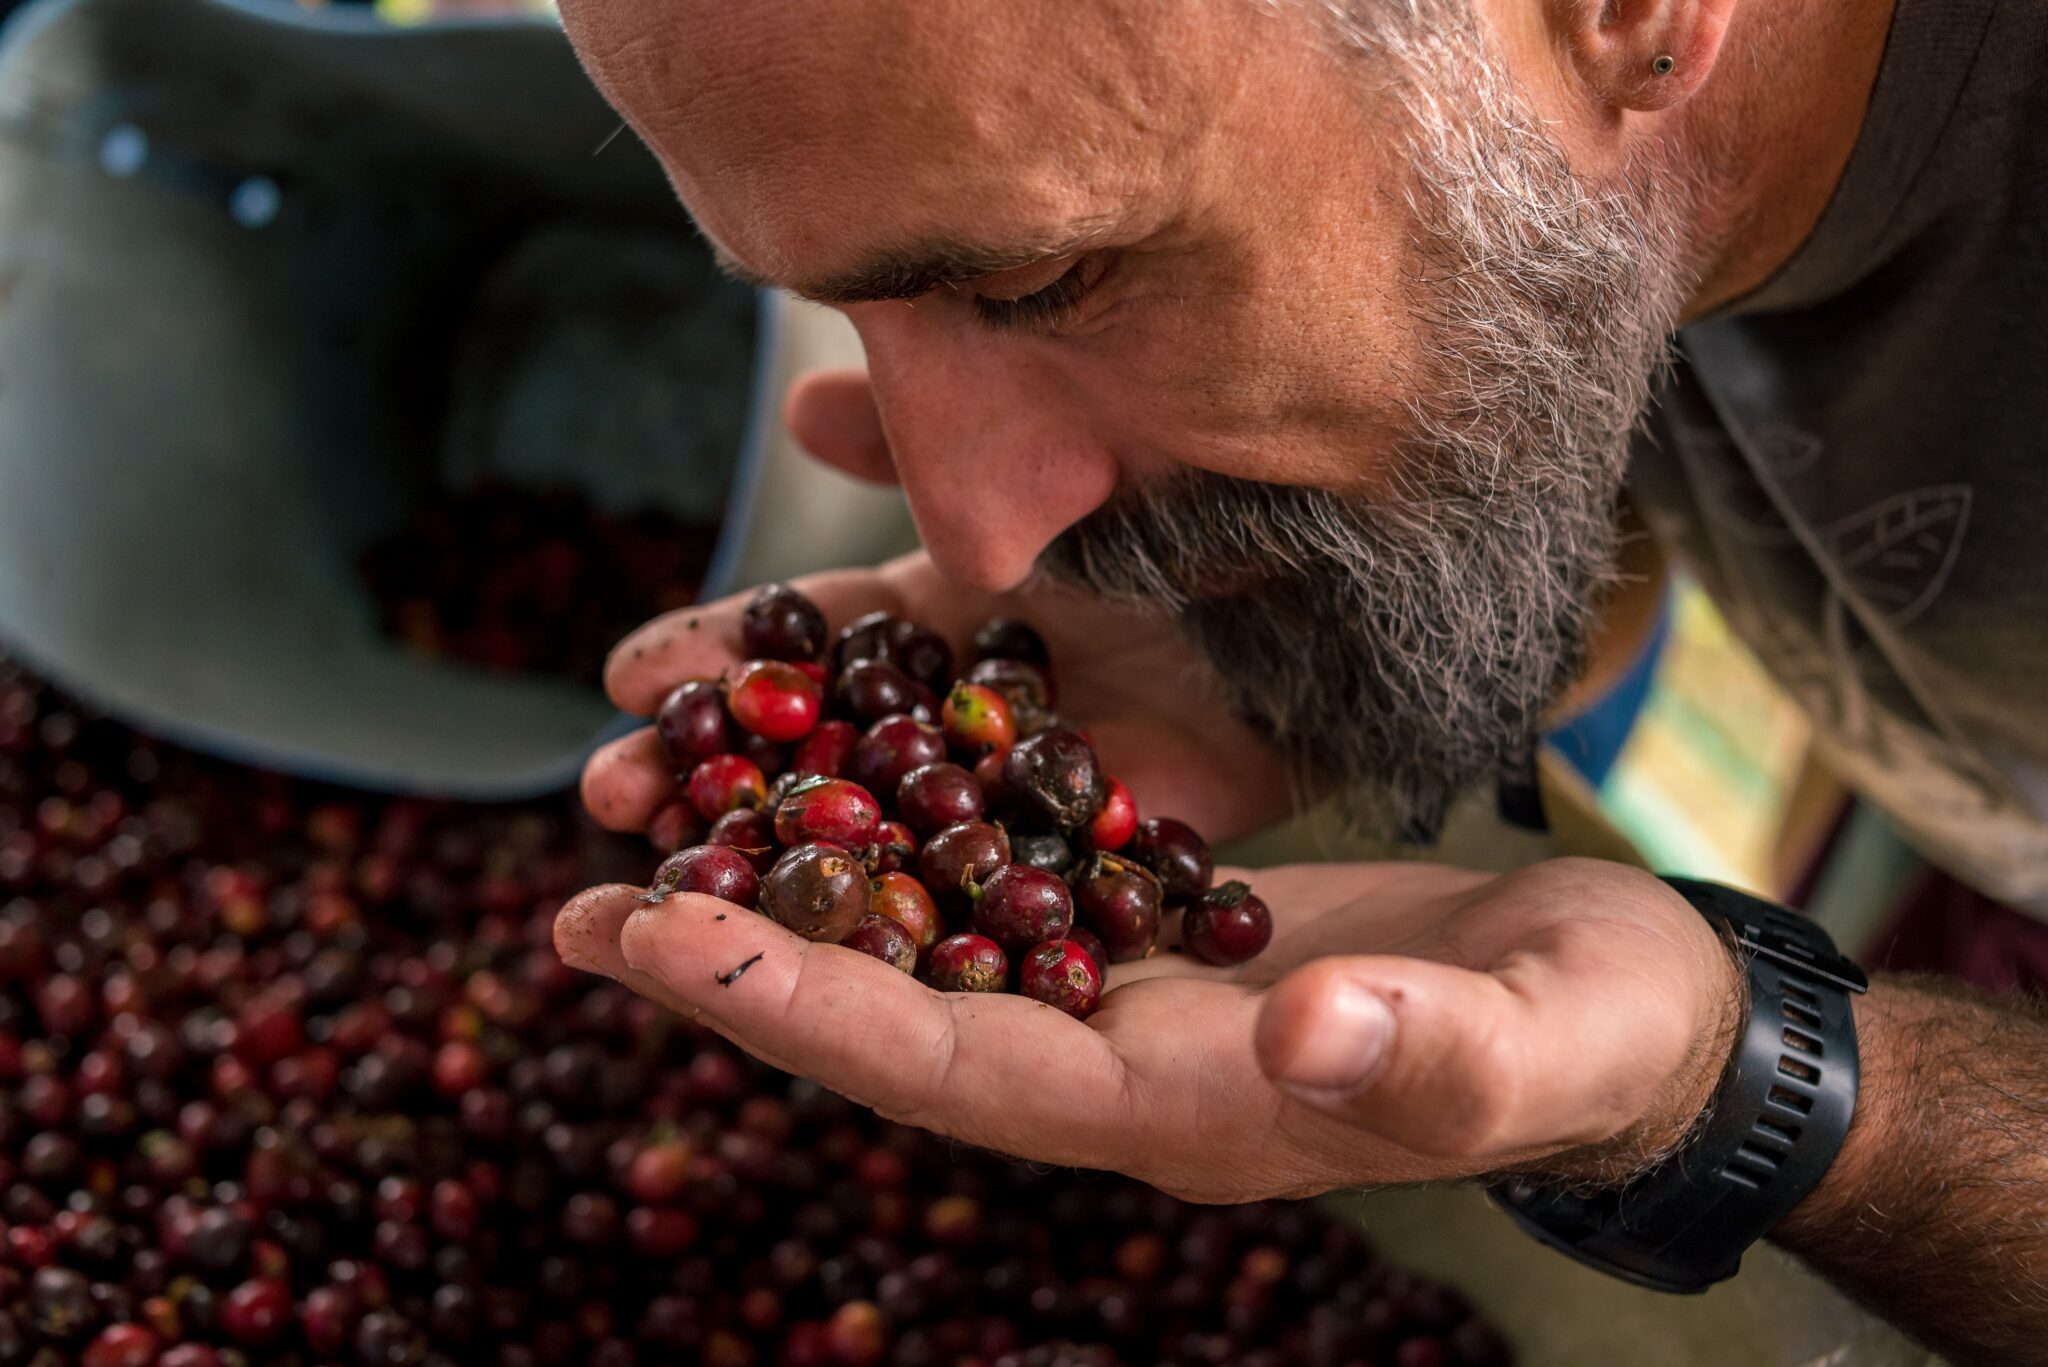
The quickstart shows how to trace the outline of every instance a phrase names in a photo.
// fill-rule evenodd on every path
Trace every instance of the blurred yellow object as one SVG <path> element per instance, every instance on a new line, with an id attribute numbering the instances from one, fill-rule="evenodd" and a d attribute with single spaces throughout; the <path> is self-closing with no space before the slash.
<path id="1" fill-rule="evenodd" d="M 376 0 L 376 13 L 388 22 L 400 25 L 416 24 L 437 18 L 518 16 L 551 13 L 554 8 L 552 0 Z"/>
<path id="2" fill-rule="evenodd" d="M 1714 878 L 1770 897 L 1782 894 L 1786 857 L 1782 836 L 1793 813 L 1795 792 L 1813 783 L 1806 765 L 1810 728 L 1804 716 L 1739 640 L 1697 585 L 1681 583 L 1670 601 L 1673 618 L 1669 642 L 1631 737 L 1602 790 L 1602 806 L 1616 826 L 1662 871 Z M 1802 827 L 1814 801 L 1810 792 L 1801 794 Z"/>

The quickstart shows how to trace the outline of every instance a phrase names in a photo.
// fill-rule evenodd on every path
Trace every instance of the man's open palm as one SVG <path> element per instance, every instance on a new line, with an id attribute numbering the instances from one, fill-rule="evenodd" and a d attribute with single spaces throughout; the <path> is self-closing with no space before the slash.
<path id="1" fill-rule="evenodd" d="M 679 895 L 649 907 L 624 887 L 592 889 L 563 911 L 556 934 L 563 955 L 702 1022 L 766 1061 L 845 1093 L 890 1117 L 1027 1159 L 1118 1170 L 1192 1200 L 1235 1201 L 1369 1183 L 1454 1178 L 1614 1141 L 1654 1146 L 1676 1138 L 1714 1080 L 1701 1066 L 1732 1009 L 1730 960 L 1705 921 L 1654 879 L 1613 865 L 1561 860 L 1500 878 L 1422 865 L 1300 866 L 1259 871 L 1255 881 L 1277 917 L 1269 951 L 1238 970 L 1207 969 L 1172 951 L 1113 970 L 1099 1011 L 1084 1023 L 1022 996 L 939 993 L 880 961 L 838 946 L 803 941 L 767 918 L 705 897 Z M 1346 1040 L 1382 1013 L 1387 1030 L 1377 1058 Z"/>

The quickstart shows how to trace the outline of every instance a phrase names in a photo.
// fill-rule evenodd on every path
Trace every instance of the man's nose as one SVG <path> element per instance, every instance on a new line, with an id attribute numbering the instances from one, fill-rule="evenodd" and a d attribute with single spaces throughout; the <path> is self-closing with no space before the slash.
<path id="1" fill-rule="evenodd" d="M 904 304 L 877 304 L 851 310 L 866 346 L 874 395 L 897 474 L 926 547 L 941 571 L 965 585 L 992 591 L 1012 589 L 1028 577 L 1040 553 L 1062 532 L 1107 501 L 1116 486 L 1116 461 L 1105 444 L 1091 436 L 1089 416 L 1061 389 L 1056 364 L 1002 338 L 964 336 L 960 328 L 919 320 Z"/>

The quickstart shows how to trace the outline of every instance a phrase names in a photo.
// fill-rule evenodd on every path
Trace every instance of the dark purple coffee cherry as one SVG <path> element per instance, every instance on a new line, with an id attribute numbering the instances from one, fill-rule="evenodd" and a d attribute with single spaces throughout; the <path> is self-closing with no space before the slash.
<path id="1" fill-rule="evenodd" d="M 1055 689 L 1048 673 L 1037 666 L 1023 661 L 998 658 L 980 660 L 967 672 L 966 681 L 989 688 L 1002 695 L 1011 707 L 1018 734 L 1029 735 L 1042 728 L 1051 715 L 1055 700 Z"/>
<path id="2" fill-rule="evenodd" d="M 855 855 L 835 846 L 806 843 L 783 853 L 760 886 L 759 909 L 796 934 L 815 941 L 841 942 L 868 912 L 869 887 L 867 875 Z"/>
<path id="3" fill-rule="evenodd" d="M 884 717 L 872 725 L 855 746 L 848 776 L 871 793 L 893 795 L 904 776 L 914 769 L 946 760 L 946 747 L 942 733 L 935 727 L 906 715 Z"/>
<path id="4" fill-rule="evenodd" d="M 771 817 L 768 813 L 757 809 L 742 808 L 726 813 L 713 824 L 705 842 L 710 845 L 731 847 L 746 857 L 757 873 L 765 875 L 773 865 L 777 852 L 777 842 Z"/>
<path id="5" fill-rule="evenodd" d="M 927 836 L 948 826 L 980 819 L 984 814 L 984 797 L 980 786 L 969 771 L 956 764 L 943 762 L 919 767 L 904 776 L 896 790 L 896 805 L 903 821 L 921 836 Z"/>
<path id="6" fill-rule="evenodd" d="M 1188 905 L 1183 922 L 1182 937 L 1188 952 L 1211 965 L 1230 966 L 1248 961 L 1266 948 L 1272 936 L 1273 920 L 1267 906 L 1244 882 L 1232 880 L 1208 891 Z"/>
<path id="7" fill-rule="evenodd" d="M 1108 792 L 1105 776 L 1092 747 L 1076 732 L 1056 727 L 1017 742 L 1009 751 L 1003 765 L 1004 786 L 1011 801 L 1030 819 L 1061 830 L 1073 830 L 1087 825 L 1101 807 Z"/>
<path id="8" fill-rule="evenodd" d="M 684 682 L 669 693 L 656 712 L 655 725 L 658 739 L 673 771 L 686 776 L 707 759 L 727 752 L 730 747 L 728 716 L 721 685 L 715 680 L 699 679 Z"/>
<path id="9" fill-rule="evenodd" d="M 1049 652 L 1043 639 L 1033 627 L 1021 620 L 1005 618 L 996 618 L 984 623 L 974 635 L 975 662 L 992 658 L 1020 661 L 1045 670 L 1050 664 Z"/>
<path id="10" fill-rule="evenodd" d="M 355 1338 L 356 1359 L 366 1367 L 414 1367 L 422 1362 L 426 1352 L 426 1336 L 415 1324 L 396 1312 L 379 1309 L 366 1314 L 357 1327 Z"/>
<path id="11" fill-rule="evenodd" d="M 1001 827 L 987 822 L 968 822 L 943 829 L 931 837 L 918 852 L 918 876 L 942 911 L 956 915 L 968 911 L 972 900 L 971 888 L 979 885 L 999 868 L 1009 863 L 1009 839 Z"/>
<path id="12" fill-rule="evenodd" d="M 785 772 L 769 780 L 765 795 L 758 809 L 772 819 L 778 814 L 783 801 L 797 785 L 805 781 L 803 776 L 793 772 Z"/>
<path id="13" fill-rule="evenodd" d="M 194 1263 L 216 1278 L 237 1270 L 247 1257 L 255 1232 L 248 1218 L 230 1208 L 215 1206 L 201 1213 L 187 1242 L 187 1251 Z"/>
<path id="14" fill-rule="evenodd" d="M 914 871 L 919 844 L 917 836 L 904 823 L 897 821 L 884 821 L 877 828 L 872 849 L 863 852 L 873 874 L 904 873 Z"/>
<path id="15" fill-rule="evenodd" d="M 877 658 L 853 661 L 838 676 L 833 687 L 834 711 L 865 727 L 886 716 L 898 713 L 916 715 L 920 708 L 926 713 L 918 719 L 931 722 L 934 699 L 931 690 L 894 665 Z"/>
<path id="16" fill-rule="evenodd" d="M 1041 869 L 1064 876 L 1075 862 L 1071 847 L 1062 836 L 1055 834 L 1012 836 L 1013 862 Z"/>
<path id="17" fill-rule="evenodd" d="M 693 803 L 685 797 L 667 802 L 650 817 L 647 826 L 647 836 L 654 849 L 665 856 L 703 841 L 705 826 Z"/>
<path id="18" fill-rule="evenodd" d="M 1196 897 L 1208 889 L 1213 877 L 1213 859 L 1207 843 L 1188 825 L 1172 818 L 1154 817 L 1140 823 L 1135 836 L 1123 852 L 1149 869 L 1158 877 L 1166 900 L 1176 902 Z"/>
<path id="19" fill-rule="evenodd" d="M 1027 866 L 1010 864 L 995 869 L 972 895 L 973 903 L 972 929 L 1002 946 L 1008 954 L 1018 954 L 1042 942 L 1062 939 L 1073 923 L 1073 902 L 1066 884 L 1056 875 Z"/>
<path id="20" fill-rule="evenodd" d="M 951 682 L 953 661 L 950 647 L 936 634 L 923 626 L 877 611 L 856 620 L 841 631 L 834 647 L 834 665 L 842 671 L 858 660 L 878 660 L 890 664 L 934 691 L 943 689 Z"/>
<path id="21" fill-rule="evenodd" d="M 885 658 L 930 690 L 937 691 L 946 689 L 952 680 L 953 654 L 946 642 L 932 630 L 912 623 L 899 621 L 886 628 Z"/>
<path id="22" fill-rule="evenodd" d="M 98 1325 L 102 1314 L 91 1296 L 91 1283 L 85 1275 L 71 1268 L 48 1266 L 37 1269 L 30 1280 L 28 1307 L 30 1322 L 37 1330 L 51 1339 L 64 1340 L 82 1339 Z"/>
<path id="23" fill-rule="evenodd" d="M 1077 873 L 1072 888 L 1078 920 L 1099 936 L 1114 963 L 1142 959 L 1151 953 L 1156 942 L 1162 906 L 1161 890 L 1157 879 L 1144 867 L 1118 855 L 1097 852 Z"/>
<path id="24" fill-rule="evenodd" d="M 1391 1361 L 1394 1367 L 1451 1367 L 1451 1360 L 1445 1340 L 1433 1335 L 1419 1334 L 1404 1339 L 1397 1344 Z"/>
<path id="25" fill-rule="evenodd" d="M 832 663 L 835 670 L 843 673 L 852 663 L 862 660 L 887 660 L 886 645 L 890 626 L 899 619 L 882 610 L 860 616 L 842 628 L 835 639 L 832 652 Z"/>
<path id="26" fill-rule="evenodd" d="M 150 1367 L 158 1361 L 160 1344 L 155 1334 L 141 1325 L 130 1323 L 108 1325 L 85 1349 L 79 1360 L 81 1367 Z M 13 1362 L 15 1357 L 0 1352 L 0 1362 Z"/>
<path id="27" fill-rule="evenodd" d="M 828 638 L 828 625 L 822 612 L 807 596 L 785 584 L 776 583 L 761 588 L 743 611 L 741 630 L 744 653 L 747 657 L 787 661 L 815 661 L 822 657 Z"/>
<path id="28" fill-rule="evenodd" d="M 736 733 L 731 752 L 750 761 L 765 775 L 783 773 L 788 767 L 789 747 L 739 727 L 734 727 Z"/>
<path id="29" fill-rule="evenodd" d="M 256 1277 L 235 1286 L 221 1302 L 220 1325 L 230 1338 L 245 1346 L 257 1346 L 269 1343 L 287 1331 L 292 1326 L 294 1301 L 288 1284 L 274 1278 Z"/>

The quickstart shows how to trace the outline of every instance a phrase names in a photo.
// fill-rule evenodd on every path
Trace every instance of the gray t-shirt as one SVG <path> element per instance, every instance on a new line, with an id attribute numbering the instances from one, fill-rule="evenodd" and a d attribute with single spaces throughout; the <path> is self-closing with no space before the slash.
<path id="1" fill-rule="evenodd" d="M 1811 238 L 1763 288 L 1681 334 L 1679 367 L 1649 422 L 1631 481 L 1651 525 L 1699 576 L 1740 634 L 1813 717 L 1827 761 L 1937 863 L 1987 894 L 2048 915 L 2048 6 L 2033 0 L 1899 0 L 1869 110 L 1844 176 Z"/>

